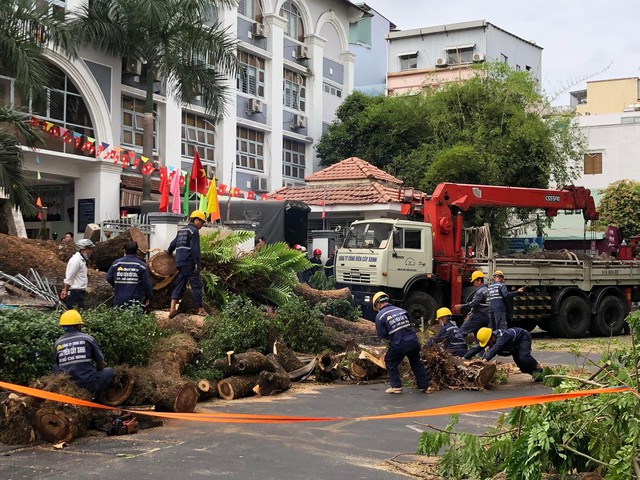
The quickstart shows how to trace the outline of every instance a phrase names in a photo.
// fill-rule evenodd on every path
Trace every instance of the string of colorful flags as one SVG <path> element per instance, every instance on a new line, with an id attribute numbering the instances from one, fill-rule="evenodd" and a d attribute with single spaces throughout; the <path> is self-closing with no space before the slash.
<path id="1" fill-rule="evenodd" d="M 31 116 L 30 125 L 68 144 L 73 144 L 74 148 L 93 156 L 107 160 L 111 160 L 116 164 L 121 163 L 123 170 L 128 168 L 139 169 L 143 175 L 150 175 L 158 170 L 161 183 L 160 190 L 161 196 L 160 211 L 169 211 L 169 193 L 173 196 L 171 211 L 175 213 L 187 213 L 189 209 L 188 205 L 190 192 L 199 194 L 200 210 L 213 214 L 211 218 L 214 222 L 217 210 L 217 219 L 220 218 L 217 203 L 217 195 L 242 198 L 253 200 L 269 200 L 267 194 L 257 195 L 252 191 L 243 191 L 237 187 L 230 187 L 224 184 L 216 185 L 215 179 L 209 180 L 196 150 L 191 173 L 170 166 L 161 167 L 158 162 L 129 149 L 111 145 L 105 142 L 98 142 L 95 138 L 73 131 L 48 120 L 44 120 Z M 180 192 L 184 187 L 184 202 L 180 202 Z M 36 179 L 40 180 L 41 176 L 38 168 Z M 35 163 L 40 164 L 39 155 Z"/>

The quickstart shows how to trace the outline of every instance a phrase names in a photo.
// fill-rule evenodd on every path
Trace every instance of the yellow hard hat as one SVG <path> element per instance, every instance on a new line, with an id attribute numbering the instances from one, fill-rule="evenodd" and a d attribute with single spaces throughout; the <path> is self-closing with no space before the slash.
<path id="1" fill-rule="evenodd" d="M 441 307 L 443 308 L 438 309 L 436 315 L 436 319 L 439 319 L 446 316 L 452 316 L 452 313 L 450 309 L 445 307 Z"/>
<path id="2" fill-rule="evenodd" d="M 62 326 L 71 326 L 80 324 L 84 323 L 80 314 L 77 310 L 68 310 L 63 313 L 60 318 L 59 325 Z"/>
<path id="3" fill-rule="evenodd" d="M 480 278 L 484 278 L 484 275 L 482 271 L 474 271 L 471 276 L 471 280 L 473 283 L 476 279 Z"/>
<path id="4" fill-rule="evenodd" d="M 476 335 L 476 337 L 481 347 L 485 347 L 490 339 L 491 339 L 492 333 L 492 329 L 491 329 L 487 327 L 484 327 L 479 329 Z"/>
<path id="5" fill-rule="evenodd" d="M 389 302 L 389 298 L 387 294 L 385 292 L 379 291 L 373 297 L 372 301 L 373 309 L 376 311 L 380 310 L 379 309 L 378 304 L 382 302 Z"/>
<path id="6" fill-rule="evenodd" d="M 500 270 L 496 270 L 493 275 L 495 278 L 495 276 L 499 276 L 504 277 L 504 273 Z"/>
<path id="7" fill-rule="evenodd" d="M 197 218 L 203 221 L 206 221 L 205 213 L 203 211 L 199 210 L 195 210 L 191 213 L 190 218 L 192 219 Z"/>

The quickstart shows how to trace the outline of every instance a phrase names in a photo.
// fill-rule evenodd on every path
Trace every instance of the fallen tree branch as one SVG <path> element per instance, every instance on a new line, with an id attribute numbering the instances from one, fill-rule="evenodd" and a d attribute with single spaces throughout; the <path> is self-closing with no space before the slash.
<path id="1" fill-rule="evenodd" d="M 545 378 L 555 378 L 571 380 L 588 385 L 595 386 L 599 388 L 605 388 L 606 385 L 578 377 L 567 375 L 555 374 L 545 375 Z"/>

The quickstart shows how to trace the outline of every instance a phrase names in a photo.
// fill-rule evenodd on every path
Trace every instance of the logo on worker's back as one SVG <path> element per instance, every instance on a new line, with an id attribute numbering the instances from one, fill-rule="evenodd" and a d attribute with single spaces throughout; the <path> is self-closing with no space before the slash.
<path id="1" fill-rule="evenodd" d="M 560 195 L 545 195 L 545 201 L 557 203 L 561 201 L 561 199 Z"/>

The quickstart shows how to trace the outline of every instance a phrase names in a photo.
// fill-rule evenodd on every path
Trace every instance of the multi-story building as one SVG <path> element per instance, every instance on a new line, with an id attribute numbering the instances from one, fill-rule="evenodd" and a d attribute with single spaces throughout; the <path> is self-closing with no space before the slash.
<path id="1" fill-rule="evenodd" d="M 239 0 L 237 9 L 216 12 L 212 16 L 237 35 L 240 72 L 236 79 L 230 79 L 233 94 L 229 96 L 226 116 L 216 124 L 199 105 L 178 105 L 159 83 L 154 98 L 154 158 L 161 165 L 189 171 L 196 148 L 211 178 L 215 176 L 218 182 L 245 190 L 265 192 L 287 185 L 303 184 L 305 176 L 311 175 L 318 166 L 312 146 L 322 133 L 323 125 L 331 121 L 338 106 L 353 89 L 355 56 L 349 49 L 349 26 L 367 14 L 365 10 L 346 0 Z M 14 88 L 14 80 L 0 73 L 0 102 L 20 108 L 60 127 L 96 139 L 98 145 L 105 143 L 141 154 L 144 92 L 140 76 L 140 65 L 87 48 L 80 51 L 78 58 L 72 59 L 53 51 L 47 52 L 52 65 L 59 74 L 46 88 L 48 95 L 46 105 L 35 106 L 20 98 Z M 68 230 L 81 231 L 85 224 L 119 217 L 122 209 L 133 210 L 140 205 L 140 195 L 132 186 L 136 181 L 123 182 L 130 188 L 121 189 L 121 176 L 136 177 L 131 168 L 123 171 L 122 166 L 46 134 L 46 145 L 34 151 L 25 149 L 25 173 L 35 192 L 49 208 L 49 230 L 61 234 Z M 85 0 L 50 0 L 53 9 L 71 11 L 80 6 Z M 40 224 L 27 223 L 27 228 L 36 229 Z"/>
<path id="2" fill-rule="evenodd" d="M 640 111 L 640 80 L 638 77 L 623 78 L 592 81 L 587 82 L 587 89 L 570 92 L 570 106 L 575 108 L 575 111 L 580 115 L 599 115 L 629 112 Z"/>
<path id="3" fill-rule="evenodd" d="M 529 71 L 540 84 L 541 76 L 542 48 L 533 42 L 525 40 L 484 20 L 389 32 L 387 38 L 389 43 L 387 85 L 388 94 L 400 94 L 416 92 L 427 86 L 466 79 L 477 73 L 471 66 L 488 61 L 504 62 L 516 71 Z"/>

